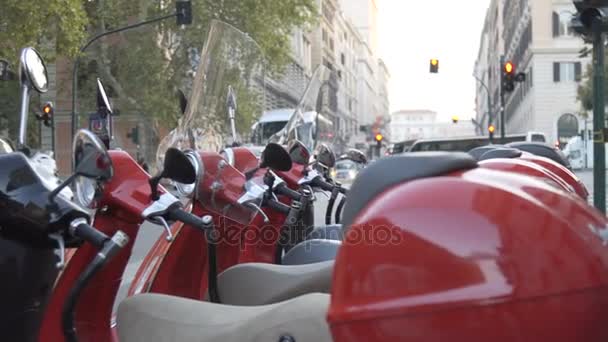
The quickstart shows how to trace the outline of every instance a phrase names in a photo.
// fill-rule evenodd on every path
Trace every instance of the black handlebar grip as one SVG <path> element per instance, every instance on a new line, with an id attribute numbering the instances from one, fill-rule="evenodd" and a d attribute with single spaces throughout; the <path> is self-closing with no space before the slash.
<path id="1" fill-rule="evenodd" d="M 274 210 L 275 210 L 284 214 L 289 214 L 290 212 L 290 207 L 282 203 L 272 199 L 269 199 L 267 202 L 268 207 L 269 207 Z"/>
<path id="2" fill-rule="evenodd" d="M 286 196 L 293 200 L 301 201 L 302 196 L 300 193 L 289 188 L 286 184 L 283 183 L 276 187 L 275 192 L 278 194 Z"/>
<path id="3" fill-rule="evenodd" d="M 183 222 L 185 224 L 203 230 L 207 228 L 202 219 L 193 214 L 187 212 L 180 208 L 173 209 L 169 213 L 169 217 L 171 220 Z"/>
<path id="4" fill-rule="evenodd" d="M 316 177 L 311 183 L 312 185 L 320 188 L 326 191 L 332 191 L 334 187 L 335 186 L 325 181 L 320 177 Z"/>
<path id="5" fill-rule="evenodd" d="M 100 231 L 85 222 L 77 223 L 73 226 L 72 234 L 90 243 L 99 248 L 102 248 L 109 237 Z"/>

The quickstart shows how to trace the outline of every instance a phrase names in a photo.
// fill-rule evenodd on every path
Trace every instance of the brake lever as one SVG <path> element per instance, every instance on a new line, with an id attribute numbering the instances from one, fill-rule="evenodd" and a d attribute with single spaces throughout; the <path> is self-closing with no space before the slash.
<path id="1" fill-rule="evenodd" d="M 56 268 L 62 270 L 65 266 L 65 243 L 64 239 L 61 235 L 57 234 L 49 234 L 49 238 L 57 242 L 58 248 L 54 249 L 54 253 L 59 259 L 59 261 L 55 264 Z"/>
<path id="2" fill-rule="evenodd" d="M 251 202 L 249 202 L 245 204 L 245 205 L 250 207 L 254 209 L 262 215 L 264 219 L 264 223 L 268 223 L 269 222 L 269 218 L 261 208 L 255 204 Z"/>
<path id="3" fill-rule="evenodd" d="M 166 238 L 165 236 L 166 241 L 171 242 L 172 242 L 174 237 L 173 236 L 170 228 L 166 220 L 161 216 L 156 216 L 152 218 L 147 219 L 151 222 L 158 225 L 161 225 L 164 229 L 166 233 Z"/>

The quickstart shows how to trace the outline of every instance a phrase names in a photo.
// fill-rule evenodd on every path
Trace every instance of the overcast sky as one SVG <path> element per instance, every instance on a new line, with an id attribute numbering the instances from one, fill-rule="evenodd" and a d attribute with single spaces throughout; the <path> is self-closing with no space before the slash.
<path id="1" fill-rule="evenodd" d="M 475 81 L 472 75 L 485 15 L 490 0 L 468 0 L 464 1 L 444 0 L 423 1 L 401 0 L 378 0 L 379 10 L 379 54 L 388 66 L 391 76 L 389 87 L 389 95 L 391 112 L 401 109 L 428 109 L 437 111 L 442 119 L 448 120 L 453 115 L 459 115 L 461 119 L 474 117 Z M 431 58 L 439 58 L 439 74 L 429 74 L 429 62 Z"/>

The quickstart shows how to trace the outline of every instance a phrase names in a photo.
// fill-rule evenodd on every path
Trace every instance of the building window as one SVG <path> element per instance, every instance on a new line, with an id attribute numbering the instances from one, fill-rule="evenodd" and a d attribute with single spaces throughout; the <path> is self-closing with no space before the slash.
<path id="1" fill-rule="evenodd" d="M 332 51 L 334 51 L 334 42 L 333 38 L 330 38 L 329 43 L 331 52 Z"/>
<path id="2" fill-rule="evenodd" d="M 323 27 L 322 32 L 322 38 L 323 42 L 327 42 L 328 38 L 327 32 Z"/>
<path id="3" fill-rule="evenodd" d="M 554 82 L 579 82 L 581 79 L 581 62 L 553 62 L 553 70 Z"/>
<path id="4" fill-rule="evenodd" d="M 341 53 L 341 64 L 344 65 L 345 65 L 345 61 L 346 57 L 345 59 L 345 54 L 343 53 Z"/>
<path id="5" fill-rule="evenodd" d="M 570 12 L 563 11 L 558 13 L 554 11 L 552 14 L 553 33 L 553 37 L 564 36 L 572 36 L 572 32 L 569 26 L 572 16 Z"/>

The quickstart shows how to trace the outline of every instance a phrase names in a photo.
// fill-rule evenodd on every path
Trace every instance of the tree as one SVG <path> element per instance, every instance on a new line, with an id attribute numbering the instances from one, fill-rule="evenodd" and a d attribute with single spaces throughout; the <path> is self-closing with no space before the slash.
<path id="1" fill-rule="evenodd" d="M 584 118 L 588 118 L 588 112 L 593 111 L 593 68 L 592 63 L 588 64 L 583 77 L 583 80 L 577 89 L 577 100 L 580 104 L 581 111 L 580 115 Z M 608 87 L 604 87 L 604 97 L 607 98 L 608 96 Z M 608 74 L 608 65 L 605 65 L 604 73 Z"/>
<path id="2" fill-rule="evenodd" d="M 154 124 L 156 132 L 159 124 L 170 129 L 176 125 L 179 115 L 175 90 L 179 88 L 188 92 L 192 77 L 187 77 L 196 63 L 191 59 L 202 49 L 210 21 L 215 18 L 224 21 L 251 35 L 260 45 L 265 54 L 268 71 L 276 75 L 282 71 L 290 57 L 290 35 L 294 28 L 307 26 L 315 22 L 317 15 L 315 0 L 200 0 L 192 2 L 194 24 L 183 29 L 175 27 L 175 20 L 167 20 L 158 24 L 106 37 L 88 48 L 82 59 L 78 82 L 78 112 L 82 115 L 94 109 L 95 78 L 99 77 L 108 88 L 110 96 L 121 113 L 138 113 Z M 45 2 L 44 14 L 40 12 L 39 2 L 34 0 L 6 0 L 0 13 L 0 55 L 15 56 L 11 59 L 14 63 L 19 49 L 25 45 L 50 46 L 42 52 L 45 59 L 52 60 L 53 52 L 70 57 L 75 56 L 87 37 L 134 22 L 174 12 L 173 2 L 162 2 L 142 0 L 52 0 Z M 239 127 L 248 127 L 254 118 L 255 113 L 247 113 L 246 117 L 239 117 Z M 251 107 L 242 100 L 242 108 Z M 57 86 L 69 87 L 68 83 Z M 23 13 L 34 13 L 25 17 Z"/>

